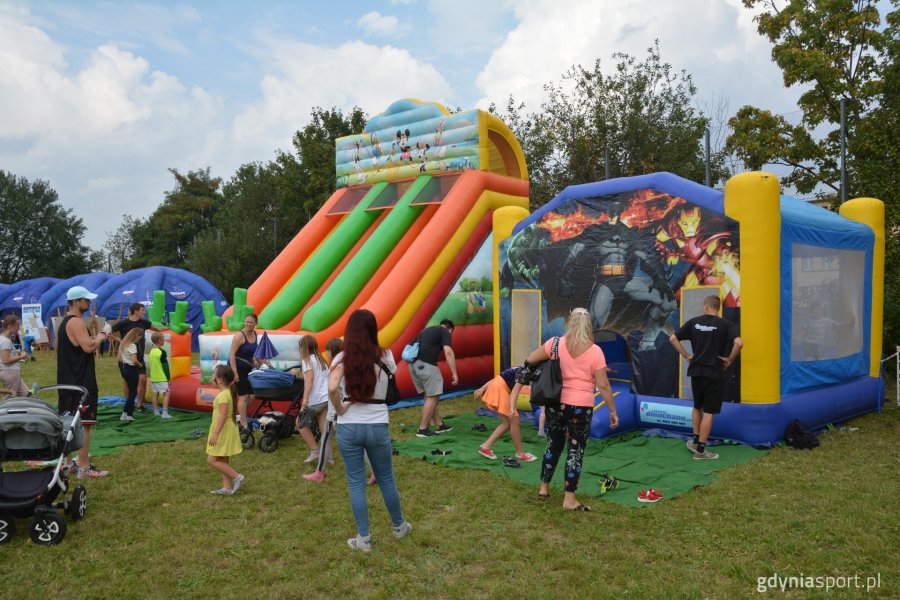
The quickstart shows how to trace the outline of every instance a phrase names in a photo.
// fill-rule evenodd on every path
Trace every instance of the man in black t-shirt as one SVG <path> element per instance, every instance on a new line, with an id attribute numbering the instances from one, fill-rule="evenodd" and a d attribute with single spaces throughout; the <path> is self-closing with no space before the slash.
<path id="1" fill-rule="evenodd" d="M 740 352 L 743 344 L 736 325 L 718 316 L 721 305 L 719 296 L 708 296 L 703 302 L 703 315 L 688 320 L 670 338 L 670 343 L 689 363 L 687 374 L 691 377 L 691 382 L 694 405 L 692 413 L 693 439 L 686 443 L 696 460 L 715 460 L 719 455 L 706 450 L 706 445 L 711 429 L 714 415 L 720 413 L 724 394 L 725 370 L 729 368 Z M 694 354 L 690 355 L 682 344 L 682 340 L 689 340 Z M 726 355 L 730 344 L 732 350 Z"/>
<path id="2" fill-rule="evenodd" d="M 452 427 L 448 426 L 441 420 L 437 406 L 439 397 L 443 392 L 443 377 L 437 365 L 440 354 L 443 351 L 452 375 L 451 385 L 456 385 L 458 381 L 455 358 L 451 345 L 454 326 L 452 321 L 445 319 L 439 325 L 426 328 L 418 335 L 419 351 L 417 359 L 409 365 L 409 371 L 417 392 L 423 394 L 424 400 L 422 416 L 419 429 L 416 434 L 417 437 L 426 437 L 451 431 Z M 436 426 L 434 431 L 428 428 L 432 421 Z"/>
<path id="3" fill-rule="evenodd" d="M 119 320 L 112 326 L 112 334 L 117 335 L 120 342 L 132 329 L 139 328 L 145 331 L 164 331 L 164 328 L 154 327 L 146 317 L 146 309 L 144 305 L 139 303 L 134 303 L 129 306 L 129 313 L 126 319 Z M 144 405 L 147 383 L 146 368 L 142 366 L 139 370 L 138 391 L 138 402 L 137 409 L 141 410 Z M 145 336 L 141 336 L 136 345 L 139 359 L 143 364 L 145 349 Z M 128 395 L 126 382 L 124 396 Z"/>

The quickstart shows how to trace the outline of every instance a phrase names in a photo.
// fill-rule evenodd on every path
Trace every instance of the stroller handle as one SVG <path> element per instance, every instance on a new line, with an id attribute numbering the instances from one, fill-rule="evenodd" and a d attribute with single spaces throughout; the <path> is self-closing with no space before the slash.
<path id="1" fill-rule="evenodd" d="M 54 385 L 41 386 L 36 388 L 36 392 L 53 391 L 61 391 L 63 390 L 76 392 L 80 393 L 81 397 L 79 404 L 81 407 L 87 399 L 89 392 L 85 387 L 66 384 L 52 384 Z"/>

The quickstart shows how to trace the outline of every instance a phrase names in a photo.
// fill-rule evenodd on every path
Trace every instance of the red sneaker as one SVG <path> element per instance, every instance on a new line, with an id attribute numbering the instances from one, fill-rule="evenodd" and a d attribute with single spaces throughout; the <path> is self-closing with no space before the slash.
<path id="1" fill-rule="evenodd" d="M 639 502 L 648 503 L 655 503 L 664 498 L 659 489 L 650 489 L 648 490 L 644 490 L 639 493 L 637 498 Z"/>
<path id="2" fill-rule="evenodd" d="M 496 454 L 492 450 L 488 448 L 480 447 L 478 453 L 484 457 L 492 460 L 496 460 L 497 458 Z"/>

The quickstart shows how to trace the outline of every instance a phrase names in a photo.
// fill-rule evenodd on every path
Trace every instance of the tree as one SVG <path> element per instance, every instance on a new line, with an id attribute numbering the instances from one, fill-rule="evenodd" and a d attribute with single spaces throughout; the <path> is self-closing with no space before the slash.
<path id="1" fill-rule="evenodd" d="M 40 180 L 30 182 L 25 178 L 0 170 L 0 211 L 3 215 L 0 225 L 0 281 L 10 283 L 42 276 L 65 278 L 97 269 L 99 265 L 99 255 L 80 243 L 86 229 L 82 220 L 60 205 L 57 192 L 51 188 L 48 182 Z"/>
<path id="2" fill-rule="evenodd" d="M 335 108 L 328 110 L 314 108 L 310 123 L 294 134 L 293 142 L 296 153 L 278 152 L 274 161 L 265 164 L 253 163 L 242 165 L 223 188 L 222 208 L 215 217 L 213 226 L 200 234 L 189 252 L 187 263 L 189 269 L 205 277 L 228 296 L 235 287 L 247 287 L 258 277 L 284 246 L 335 191 L 335 140 L 339 137 L 362 131 L 366 123 L 365 114 L 357 107 L 347 115 Z"/>
<path id="3" fill-rule="evenodd" d="M 598 58 L 592 67 L 575 66 L 566 73 L 561 83 L 544 85 L 549 98 L 541 105 L 541 112 L 523 115 L 524 106 L 509 98 L 503 117 L 523 145 L 530 176 L 532 204 L 539 206 L 569 185 L 605 179 L 605 155 L 608 150 L 610 177 L 639 175 L 655 171 L 669 171 L 693 180 L 704 181 L 705 165 L 702 142 L 709 120 L 691 105 L 696 92 L 691 75 L 684 71 L 675 72 L 671 65 L 662 61 L 659 46 L 655 43 L 642 61 L 623 53 L 613 54 L 616 63 L 612 73 L 605 73 Z M 722 152 L 713 157 L 713 179 L 718 182 L 726 178 Z"/>
<path id="4" fill-rule="evenodd" d="M 199 234 L 212 226 L 214 217 L 222 203 L 222 195 L 219 189 L 223 180 L 210 176 L 210 169 L 190 171 L 184 176 L 175 169 L 168 169 L 176 179 L 176 187 L 167 194 L 161 206 L 145 220 L 135 219 L 129 231 L 133 249 L 132 256 L 121 264 L 125 270 L 156 265 L 184 268 L 189 250 Z"/>
<path id="5" fill-rule="evenodd" d="M 734 131 L 727 143 L 728 150 L 734 152 L 750 169 L 759 169 L 765 164 L 782 165 L 793 170 L 781 181 L 805 194 L 818 190 L 822 198 L 834 198 L 840 193 L 840 102 L 845 101 L 847 129 L 851 139 L 869 109 L 877 102 L 882 89 L 878 56 L 885 37 L 878 29 L 880 19 L 874 0 L 821 0 L 814 2 L 795 0 L 780 8 L 775 0 L 744 0 L 745 7 L 766 9 L 756 17 L 759 32 L 773 43 L 772 57 L 782 70 L 785 86 L 801 85 L 809 87 L 801 94 L 798 104 L 803 113 L 801 125 L 791 125 L 782 117 L 766 110 L 750 106 L 742 107 L 730 121 Z M 832 126 L 828 134 L 816 141 L 812 132 L 823 124 Z"/>
<path id="6" fill-rule="evenodd" d="M 899 126 L 898 121 L 898 31 L 900 24 L 897 0 L 892 1 L 893 9 L 887 16 L 887 27 L 883 28 L 876 0 L 793 0 L 783 5 L 773 0 L 743 0 L 746 7 L 764 9 L 757 17 L 758 31 L 773 43 L 772 57 L 782 70 L 786 86 L 807 86 L 798 103 L 803 113 L 802 123 L 792 126 L 783 118 L 761 108 L 745 106 L 729 121 L 735 130 L 726 143 L 750 169 L 759 169 L 768 164 L 786 165 L 792 171 L 781 183 L 793 186 L 801 193 L 813 192 L 836 207 L 840 199 L 841 184 L 840 161 L 840 100 L 844 99 L 848 140 L 847 151 L 848 197 L 873 196 L 885 201 L 887 222 L 887 245 L 885 311 L 885 347 L 891 347 L 900 341 L 900 306 L 897 299 L 900 265 L 897 233 L 900 226 L 900 187 L 897 180 Z M 827 135 L 816 139 L 812 133 L 829 127 Z"/>

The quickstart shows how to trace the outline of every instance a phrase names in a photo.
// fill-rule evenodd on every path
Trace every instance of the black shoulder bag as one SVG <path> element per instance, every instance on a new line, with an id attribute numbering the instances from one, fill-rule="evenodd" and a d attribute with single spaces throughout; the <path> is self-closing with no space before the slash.
<path id="1" fill-rule="evenodd" d="M 395 374 L 389 371 L 389 370 L 383 361 L 379 360 L 378 363 L 380 367 L 388 377 L 386 394 L 383 402 L 388 406 L 392 406 L 397 404 L 401 398 L 399 389 L 396 382 Z"/>
<path id="2" fill-rule="evenodd" d="M 531 403 L 537 406 L 559 408 L 563 382 L 558 351 L 560 337 L 555 337 L 552 347 L 550 359 L 542 364 L 536 377 L 531 386 Z"/>

